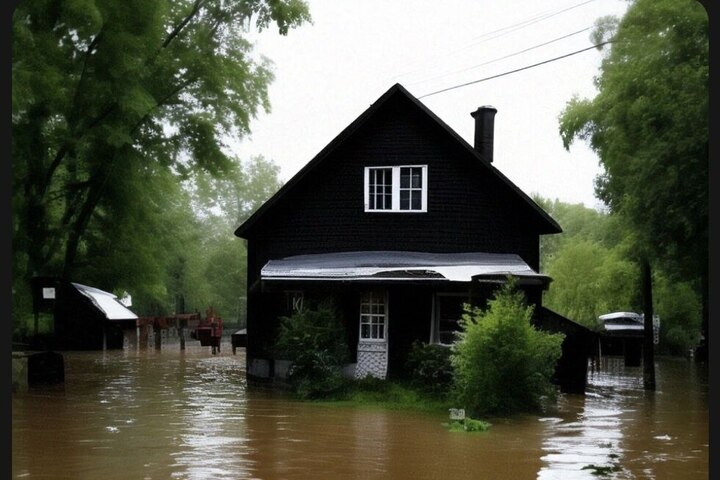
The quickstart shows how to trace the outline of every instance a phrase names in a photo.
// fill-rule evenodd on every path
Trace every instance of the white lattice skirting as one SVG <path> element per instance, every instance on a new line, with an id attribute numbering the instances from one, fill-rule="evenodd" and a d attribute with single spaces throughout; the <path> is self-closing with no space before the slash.
<path id="1" fill-rule="evenodd" d="M 355 371 L 355 377 L 359 379 L 369 375 L 385 380 L 387 369 L 387 343 L 365 343 L 361 342 L 358 345 L 357 365 Z"/>

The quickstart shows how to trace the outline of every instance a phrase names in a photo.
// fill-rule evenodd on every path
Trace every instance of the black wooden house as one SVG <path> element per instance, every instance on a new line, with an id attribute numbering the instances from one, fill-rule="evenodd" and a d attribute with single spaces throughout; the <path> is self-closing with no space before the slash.
<path id="1" fill-rule="evenodd" d="M 551 280 L 539 272 L 539 235 L 561 233 L 560 225 L 493 166 L 494 107 L 481 107 L 471 114 L 475 122 L 475 146 L 471 146 L 398 83 L 361 114 L 234 233 L 248 242 L 247 371 L 250 378 L 284 377 L 289 363 L 273 354 L 279 319 L 311 300 L 331 296 L 341 311 L 353 357 L 345 372 L 354 376 L 400 377 L 413 340 L 450 344 L 465 302 L 482 306 L 511 274 L 535 309 L 536 325 L 566 334 L 557 380 L 568 390 L 583 390 L 592 332 L 542 307 L 542 294 Z"/>

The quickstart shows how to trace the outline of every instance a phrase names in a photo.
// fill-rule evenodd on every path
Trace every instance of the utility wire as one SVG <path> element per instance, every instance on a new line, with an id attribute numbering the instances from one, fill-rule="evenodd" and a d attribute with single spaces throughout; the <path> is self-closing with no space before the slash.
<path id="1" fill-rule="evenodd" d="M 473 38 L 470 40 L 482 39 L 482 40 L 471 45 L 471 46 L 491 40 L 515 31 L 545 20 L 592 2 L 596 0 L 587 0 L 585 1 L 557 11 L 553 11 L 543 14 L 539 14 L 529 18 L 521 22 L 488 32 Z"/>
<path id="2" fill-rule="evenodd" d="M 588 27 L 572 33 L 547 41 L 501 57 L 455 71 L 442 74 L 409 84 L 410 85 L 416 85 L 440 78 L 475 69 L 476 68 L 487 65 L 519 55 L 527 52 L 573 36 L 592 29 L 594 27 Z"/>
<path id="3" fill-rule="evenodd" d="M 455 89 L 474 84 L 515 73 L 542 65 L 578 54 L 592 49 L 601 47 L 612 42 L 612 40 L 610 41 L 602 42 L 580 50 L 531 65 L 510 71 L 488 77 L 457 85 L 436 91 L 417 97 L 420 99 Z"/>
<path id="4" fill-rule="evenodd" d="M 448 52 L 445 56 L 451 56 L 467 50 L 475 46 L 524 28 L 531 25 L 545 20 L 570 10 L 592 2 L 597 0 L 588 0 L 557 11 L 556 10 L 546 11 L 546 13 L 540 13 L 520 22 L 485 33 L 470 39 L 470 41 L 481 39 L 481 40 L 464 46 Z M 395 75 L 393 79 L 401 77 L 421 71 L 419 68 L 414 70 Z M 483 38 L 488 36 L 492 36 L 489 38 Z M 490 35 L 497 34 L 493 36 Z"/>

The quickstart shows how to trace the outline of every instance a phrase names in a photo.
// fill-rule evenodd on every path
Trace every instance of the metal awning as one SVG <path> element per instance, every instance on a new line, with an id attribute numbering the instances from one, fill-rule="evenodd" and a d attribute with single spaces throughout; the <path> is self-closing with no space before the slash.
<path id="1" fill-rule="evenodd" d="M 610 334 L 641 335 L 644 330 L 643 316 L 634 312 L 614 312 L 598 316 L 598 319 L 603 325 L 604 330 Z"/>
<path id="2" fill-rule="evenodd" d="M 261 272 L 261 280 L 314 280 L 337 281 L 441 281 L 461 282 L 482 281 L 502 281 L 509 275 L 544 284 L 550 281 L 549 277 L 537 273 L 524 262 L 518 255 L 477 252 L 465 253 L 435 253 L 396 251 L 357 251 L 335 253 L 302 255 L 267 261 Z"/>
<path id="3" fill-rule="evenodd" d="M 95 306 L 103 313 L 108 320 L 131 320 L 136 319 L 139 317 L 127 308 L 118 300 L 116 296 L 108 292 L 96 288 L 74 283 L 71 284 L 81 293 L 90 299 Z"/>
<path id="4" fill-rule="evenodd" d="M 601 322 L 605 322 L 609 320 L 627 319 L 633 321 L 638 322 L 642 322 L 643 316 L 637 313 L 633 312 L 615 312 L 611 313 L 605 314 L 598 316 L 598 318 Z"/>

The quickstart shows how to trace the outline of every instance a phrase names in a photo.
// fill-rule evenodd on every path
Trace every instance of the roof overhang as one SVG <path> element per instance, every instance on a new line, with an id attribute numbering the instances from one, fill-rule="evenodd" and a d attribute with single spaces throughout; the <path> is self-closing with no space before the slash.
<path id="1" fill-rule="evenodd" d="M 643 318 L 640 314 L 633 312 L 614 312 L 612 313 L 605 314 L 598 316 L 598 319 L 603 322 L 610 320 L 627 319 L 641 322 Z"/>
<path id="2" fill-rule="evenodd" d="M 72 283 L 73 287 L 90 300 L 98 310 L 102 312 L 108 320 L 133 320 L 139 317 L 123 305 L 114 294 L 96 288 L 74 283 Z"/>
<path id="3" fill-rule="evenodd" d="M 503 283 L 508 276 L 516 277 L 519 283 L 543 285 L 547 285 L 551 279 L 534 271 L 518 255 L 477 252 L 465 253 L 437 253 L 394 251 L 357 251 L 335 253 L 302 255 L 267 261 L 261 272 L 261 281 L 324 281 L 401 282 L 405 281 L 418 282 L 480 282 Z"/>

